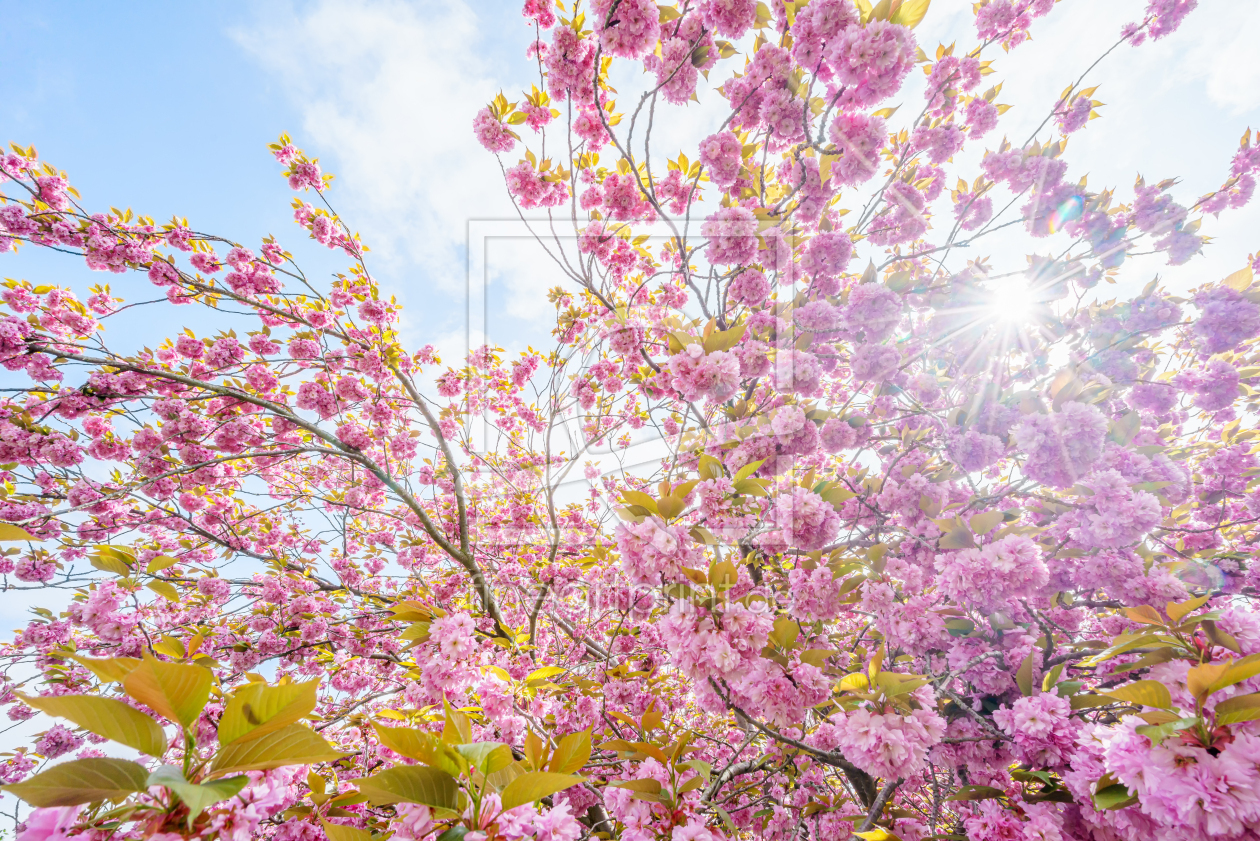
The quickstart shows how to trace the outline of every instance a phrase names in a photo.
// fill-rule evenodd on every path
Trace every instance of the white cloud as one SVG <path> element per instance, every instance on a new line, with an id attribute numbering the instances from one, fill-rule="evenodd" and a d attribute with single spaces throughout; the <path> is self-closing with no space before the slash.
<path id="1" fill-rule="evenodd" d="M 303 126 L 292 134 L 313 155 L 323 154 L 338 176 L 329 198 L 376 252 L 368 256 L 395 278 L 390 290 L 402 298 L 412 328 L 420 321 L 436 327 L 435 308 L 449 319 L 460 317 L 464 276 L 465 229 L 468 219 L 514 216 L 496 161 L 473 140 L 471 125 L 475 113 L 499 88 L 486 58 L 485 25 L 465 2 L 402 2 L 398 0 L 323 0 L 309 5 L 260 5 L 255 22 L 232 33 L 237 42 L 272 74 L 303 116 Z"/>
<path id="2" fill-rule="evenodd" d="M 1213 102 L 1230 109 L 1232 113 L 1239 114 L 1260 108 L 1260 52 L 1255 45 L 1260 39 L 1260 6 L 1254 6 L 1248 14 L 1230 14 L 1239 7 L 1208 14 L 1214 10 L 1203 9 L 1201 17 L 1188 19 L 1186 25 L 1205 32 L 1198 44 L 1190 51 L 1182 70 L 1205 79 L 1206 92 Z"/>

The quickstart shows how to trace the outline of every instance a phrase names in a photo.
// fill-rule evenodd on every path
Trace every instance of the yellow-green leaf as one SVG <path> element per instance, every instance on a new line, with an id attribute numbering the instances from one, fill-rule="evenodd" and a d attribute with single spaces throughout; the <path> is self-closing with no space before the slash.
<path id="1" fill-rule="evenodd" d="M 680 498 L 673 496 L 665 496 L 658 500 L 656 504 L 659 514 L 666 520 L 672 520 L 684 511 L 685 506 L 685 502 Z"/>
<path id="2" fill-rule="evenodd" d="M 1143 634 L 1117 643 L 1101 652 L 1083 661 L 1083 665 L 1092 667 L 1113 657 L 1131 650 L 1146 647 L 1158 643 L 1164 642 L 1165 638 L 1155 634 Z"/>
<path id="3" fill-rule="evenodd" d="M 1238 291 L 1246 291 L 1251 285 L 1253 281 L 1253 272 L 1250 266 L 1245 266 L 1244 268 L 1234 272 L 1229 275 L 1222 281 L 1223 285 Z"/>
<path id="4" fill-rule="evenodd" d="M 195 722 L 208 701 L 214 674 L 202 666 L 172 663 L 157 660 L 146 652 L 143 661 L 127 674 L 123 681 L 124 692 L 169 719 L 188 727 Z"/>
<path id="5" fill-rule="evenodd" d="M 663 787 L 659 781 L 653 778 L 640 778 L 642 779 L 621 780 L 609 782 L 610 786 L 651 794 L 659 794 Z"/>
<path id="6" fill-rule="evenodd" d="M 856 672 L 844 676 L 839 682 L 839 688 L 844 691 L 864 692 L 870 688 L 870 679 L 864 672 Z"/>
<path id="7" fill-rule="evenodd" d="M 949 531 L 938 540 L 938 548 L 943 549 L 961 549 L 974 548 L 976 545 L 973 537 L 970 531 L 964 527 L 958 527 Z"/>
<path id="8" fill-rule="evenodd" d="M 434 768 L 423 766 L 396 766 L 369 777 L 352 781 L 354 785 L 375 805 L 390 805 L 401 802 L 416 803 L 439 809 L 458 810 L 459 789 L 455 778 Z"/>
<path id="9" fill-rule="evenodd" d="M 1149 605 L 1143 605 L 1136 607 L 1122 609 L 1125 616 L 1135 622 L 1142 624 L 1163 625 L 1163 619 L 1155 608 Z"/>
<path id="10" fill-rule="evenodd" d="M 487 781 L 498 791 L 502 791 L 510 782 L 528 772 L 526 768 L 520 761 L 514 761 L 513 763 L 487 776 Z"/>
<path id="11" fill-rule="evenodd" d="M 218 736 L 220 744 L 256 739 L 294 723 L 313 710 L 317 702 L 318 679 L 302 683 L 270 686 L 260 682 L 251 683 L 238 689 L 229 699 L 219 723 Z"/>
<path id="12" fill-rule="evenodd" d="M 44 539 L 36 537 L 21 527 L 8 523 L 0 523 L 0 541 L 41 541 Z"/>
<path id="13" fill-rule="evenodd" d="M 319 820 L 326 836 L 331 841 L 372 841 L 372 835 L 369 831 L 346 825 L 329 823 L 324 817 L 320 816 Z"/>
<path id="14" fill-rule="evenodd" d="M 103 800 L 116 800 L 147 789 L 148 772 L 140 765 L 131 761 L 112 758 L 84 758 L 57 765 L 23 782 L 1 786 L 3 790 L 13 794 L 38 809 L 78 805 Z"/>
<path id="15" fill-rule="evenodd" d="M 547 756 L 547 748 L 538 735 L 532 731 L 527 731 L 524 741 L 523 750 L 526 760 L 533 769 L 541 770 Z"/>
<path id="16" fill-rule="evenodd" d="M 414 759 L 455 777 L 461 773 L 463 766 L 462 757 L 438 737 L 426 732 L 410 728 L 388 727 L 372 722 L 375 730 L 382 745 L 404 756 Z"/>
<path id="17" fill-rule="evenodd" d="M 442 740 L 449 744 L 464 744 L 472 742 L 471 731 L 471 722 L 467 715 L 454 708 L 444 698 L 443 703 L 445 714 L 445 722 L 442 734 Z"/>
<path id="18" fill-rule="evenodd" d="M 164 581 L 149 581 L 145 586 L 151 590 L 169 601 L 176 602 L 180 601 L 180 594 L 176 587 L 171 583 Z"/>
<path id="19" fill-rule="evenodd" d="M 548 764 L 548 771 L 563 774 L 571 774 L 580 770 L 584 767 L 589 760 L 592 749 L 592 741 L 590 729 L 582 732 L 567 735 L 560 739 L 554 752 Z"/>
<path id="20" fill-rule="evenodd" d="M 71 659 L 87 668 L 100 680 L 107 682 L 120 682 L 141 662 L 138 658 L 120 657 L 101 659 L 88 658 L 77 655 L 70 655 Z"/>
<path id="21" fill-rule="evenodd" d="M 1016 679 L 1017 685 L 1022 695 L 1030 697 L 1033 693 L 1033 681 L 1032 676 L 1033 672 L 1034 658 L 1036 651 L 1034 648 L 1026 657 L 1017 670 L 1016 675 Z"/>
<path id="22" fill-rule="evenodd" d="M 631 505 L 638 505 L 646 509 L 652 513 L 658 513 L 656 500 L 652 497 L 644 492 L 632 490 L 627 490 L 622 492 L 622 500 Z"/>
<path id="23" fill-rule="evenodd" d="M 514 760 L 511 750 L 506 744 L 495 742 L 484 742 L 480 743 L 455 745 L 455 750 L 469 762 L 474 767 L 484 775 L 489 775 L 511 764 Z"/>
<path id="24" fill-rule="evenodd" d="M 715 479 L 722 478 L 724 474 L 721 461 L 706 453 L 701 453 L 699 457 L 698 470 L 699 475 L 704 479 Z"/>
<path id="25" fill-rule="evenodd" d="M 336 760 L 346 755 L 336 749 L 310 728 L 301 724 L 293 724 L 260 738 L 234 743 L 221 748 L 211 764 L 211 775 L 218 776 L 255 770 L 265 770 L 284 766 L 311 764 Z"/>
<path id="26" fill-rule="evenodd" d="M 871 830 L 851 833 L 856 837 L 864 839 L 864 841 L 901 841 L 899 836 L 881 827 L 877 827 Z"/>
<path id="27" fill-rule="evenodd" d="M 96 734 L 130 747 L 150 756 L 160 757 L 165 751 L 169 742 L 159 722 L 119 700 L 104 697 L 85 695 L 40 696 L 32 697 L 18 694 L 22 701 L 32 707 L 55 717 L 64 718 Z"/>
<path id="28" fill-rule="evenodd" d="M 1163 709 L 1169 709 L 1173 706 L 1169 690 L 1160 682 L 1153 680 L 1141 680 L 1101 693 L 1128 703 L 1143 705 Z"/>
<path id="29" fill-rule="evenodd" d="M 1167 602 L 1166 607 L 1166 612 L 1174 622 L 1178 622 L 1184 617 L 1205 604 L 1210 599 L 1211 595 L 1205 595 L 1180 603 Z"/>
<path id="30" fill-rule="evenodd" d="M 519 777 L 508 784 L 501 793 L 502 807 L 505 810 L 536 801 L 547 796 L 584 782 L 583 778 L 571 775 L 548 772 L 530 772 Z"/>
<path id="31" fill-rule="evenodd" d="M 889 19 L 891 23 L 903 25 L 913 29 L 925 18 L 931 0 L 903 0 Z"/>
<path id="32" fill-rule="evenodd" d="M 1004 518 L 1004 513 L 1001 511 L 991 511 L 974 515 L 970 518 L 969 523 L 972 531 L 978 535 L 983 535 L 1002 523 Z"/>
<path id="33" fill-rule="evenodd" d="M 1250 693 L 1245 695 L 1235 696 L 1217 703 L 1214 708 L 1217 724 L 1231 724 L 1260 719 L 1260 693 Z"/>
<path id="34" fill-rule="evenodd" d="M 1005 791 L 995 787 L 984 785 L 964 785 L 953 794 L 944 799 L 948 801 L 975 801 L 1000 798 L 1006 795 Z"/>
<path id="35" fill-rule="evenodd" d="M 1073 710 L 1084 709 L 1108 705 L 1114 703 L 1114 699 L 1100 695 L 1088 694 L 1073 695 L 1070 699 L 1070 705 Z"/>
<path id="36" fill-rule="evenodd" d="M 1248 679 L 1260 673 L 1260 654 L 1254 654 L 1234 661 L 1230 661 L 1219 678 L 1213 681 L 1209 689 L 1209 693 L 1215 692 L 1227 687 Z"/>
<path id="37" fill-rule="evenodd" d="M 1214 691 L 1213 685 L 1222 678 L 1228 667 L 1228 663 L 1203 663 L 1188 670 L 1186 678 L 1187 688 L 1194 697 L 1200 700 L 1204 699 Z"/>
<path id="38" fill-rule="evenodd" d="M 100 570 L 121 576 L 129 575 L 130 569 L 123 561 L 111 556 L 102 554 L 96 554 L 89 557 L 89 561 L 92 566 Z"/>
<path id="39" fill-rule="evenodd" d="M 147 565 L 145 571 L 150 574 L 154 574 L 158 572 L 166 569 L 180 562 L 178 558 L 166 555 L 158 555 L 151 559 Z"/>
<path id="40" fill-rule="evenodd" d="M 556 666 L 543 666 L 530 673 L 525 679 L 527 685 L 535 681 L 541 682 L 557 675 L 564 674 L 566 670 L 562 667 Z"/>
<path id="41" fill-rule="evenodd" d="M 770 641 L 781 648 L 790 649 L 798 638 L 800 631 L 800 627 L 796 621 L 787 616 L 780 616 L 774 620 L 773 629 L 769 635 Z"/>
<path id="42" fill-rule="evenodd" d="M 202 784 L 192 783 L 187 780 L 179 767 L 172 765 L 162 765 L 149 776 L 147 782 L 149 786 L 162 785 L 173 791 L 188 808 L 187 824 L 190 828 L 193 821 L 209 806 L 237 795 L 249 781 L 248 776 L 243 775 Z"/>

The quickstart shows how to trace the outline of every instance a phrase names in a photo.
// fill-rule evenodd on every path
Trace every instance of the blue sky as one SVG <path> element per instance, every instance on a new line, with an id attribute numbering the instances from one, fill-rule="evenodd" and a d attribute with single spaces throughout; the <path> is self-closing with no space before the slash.
<path id="1" fill-rule="evenodd" d="M 164 222 L 173 214 L 188 217 L 194 228 L 252 243 L 273 232 L 297 254 L 304 267 L 326 273 L 343 267 L 344 260 L 305 242 L 291 222 L 291 192 L 265 146 L 284 130 L 339 177 L 329 197 L 376 250 L 369 263 L 388 291 L 408 303 L 407 328 L 414 345 L 463 335 L 464 217 L 510 213 L 496 162 L 471 139 L 471 114 L 498 91 L 514 65 L 528 73 L 523 53 L 531 33 L 515 4 L 477 3 L 478 15 L 460 3 L 287 3 L 226 1 L 200 5 L 193 15 L 183 4 L 0 3 L 0 49 L 5 57 L 6 95 L 0 103 L 0 141 L 36 145 L 42 158 L 67 171 L 91 208 L 130 207 Z M 108 281 L 128 299 L 149 292 L 131 280 L 89 272 L 77 261 L 24 248 L 21 255 L 4 257 L 3 276 L 67 283 L 79 289 Z"/>

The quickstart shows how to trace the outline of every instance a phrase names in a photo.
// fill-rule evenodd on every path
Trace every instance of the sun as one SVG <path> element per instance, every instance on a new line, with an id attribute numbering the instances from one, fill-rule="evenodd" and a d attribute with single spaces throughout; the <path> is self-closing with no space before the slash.
<path id="1" fill-rule="evenodd" d="M 1027 277 L 1015 276 L 994 281 L 987 288 L 987 299 L 985 306 L 993 319 L 1010 323 L 1026 321 L 1032 314 L 1038 302 L 1038 294 Z"/>

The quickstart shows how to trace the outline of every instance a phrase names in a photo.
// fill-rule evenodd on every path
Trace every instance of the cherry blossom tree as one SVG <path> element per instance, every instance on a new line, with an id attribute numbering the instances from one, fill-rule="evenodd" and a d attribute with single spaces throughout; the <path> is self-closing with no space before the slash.
<path id="1" fill-rule="evenodd" d="M 1 651 L 0 700 L 15 723 L 44 713 L 47 729 L 0 761 L 0 780 L 20 841 L 73 838 L 484 841 L 799 839 L 1249 839 L 1260 833 L 1260 639 L 1256 431 L 1260 260 L 1180 296 L 1151 281 L 1133 298 L 1103 300 L 1101 283 L 1139 288 L 1131 257 L 1147 253 L 1183 265 L 1207 245 L 1200 222 L 1248 203 L 1260 165 L 1260 138 L 1245 134 L 1223 182 L 1188 207 L 1173 199 L 1174 181 L 1090 190 L 1065 146 L 1099 111 L 1085 67 L 1024 143 L 1001 139 L 1000 64 L 1054 8 L 1054 0 L 990 0 L 976 4 L 974 45 L 929 48 L 915 37 L 928 0 L 595 0 L 582 4 L 527 0 L 533 87 L 515 102 L 500 93 L 473 123 L 557 281 L 549 349 L 512 354 L 488 344 L 446 368 L 433 348 L 402 345 L 397 301 L 382 297 L 365 244 L 329 201 L 331 177 L 284 135 L 271 149 L 290 183 L 301 243 L 249 242 L 94 204 L 29 146 L 0 157 L 0 252 L 48 248 L 120 276 L 81 301 L 66 287 L 6 280 L 0 321 L 3 584 L 46 603 Z M 1173 33 L 1196 0 L 1152 0 L 1100 61 Z M 727 105 L 688 153 L 660 149 L 659 125 L 697 121 L 685 104 L 702 93 Z M 328 282 L 307 275 L 294 252 L 320 245 L 344 255 L 346 269 Z M 110 327 L 131 307 L 170 310 L 141 338 Z M 916 114 L 889 107 L 917 67 L 926 79 Z M 967 258 L 989 244 L 1030 251 L 1025 260 Z"/>

